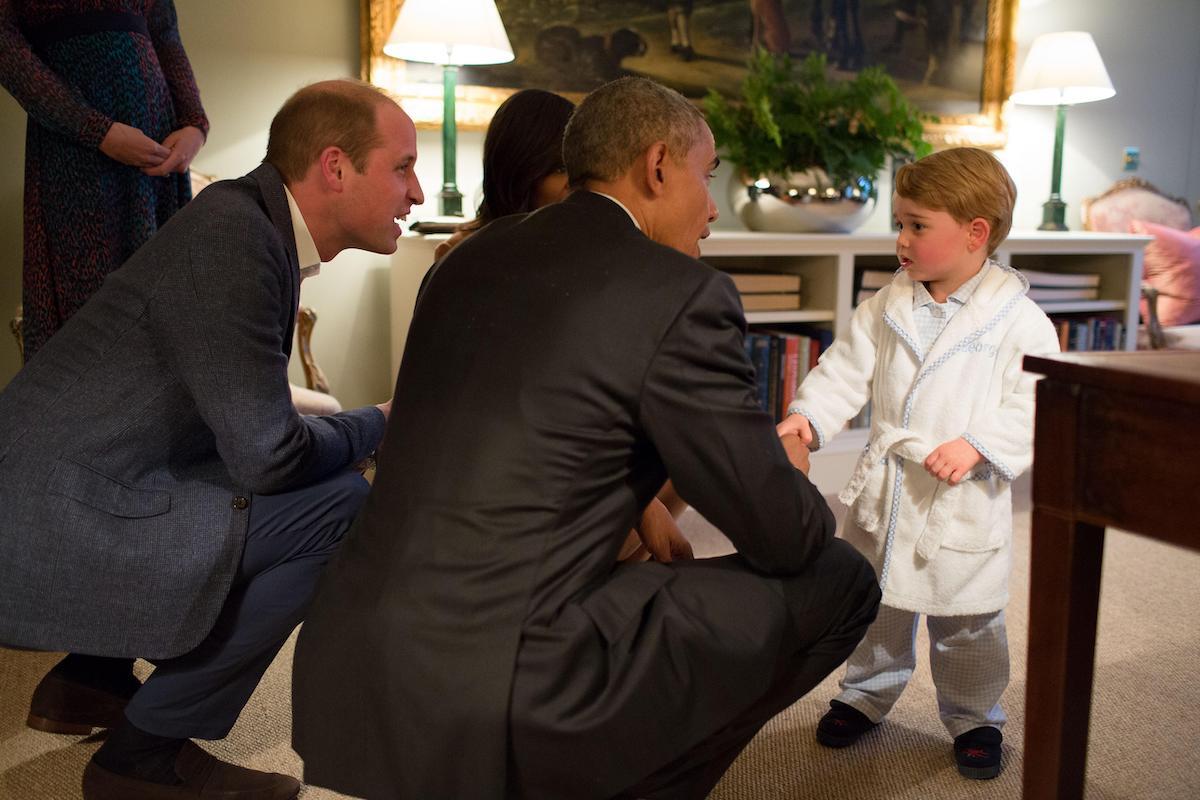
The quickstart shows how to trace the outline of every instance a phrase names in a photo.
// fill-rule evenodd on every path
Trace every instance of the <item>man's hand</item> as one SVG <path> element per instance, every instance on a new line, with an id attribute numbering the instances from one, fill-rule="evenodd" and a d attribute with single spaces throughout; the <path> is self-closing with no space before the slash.
<path id="1" fill-rule="evenodd" d="M 123 164 L 145 169 L 159 167 L 171 154 L 171 150 L 148 137 L 141 130 L 119 122 L 114 122 L 99 145 L 100 151 L 107 156 Z"/>
<path id="2" fill-rule="evenodd" d="M 810 453 L 807 447 L 796 433 L 786 433 L 781 435 L 780 439 L 786 454 L 793 465 L 807 476 L 810 468 Z"/>
<path id="3" fill-rule="evenodd" d="M 693 558 L 692 547 L 679 529 L 674 519 L 664 504 L 655 497 L 649 504 L 643 513 L 637 529 L 630 533 L 618 556 L 619 561 L 641 561 L 650 558 L 663 563 L 668 563 L 676 559 L 688 560 Z M 635 545 L 635 535 L 638 541 Z"/>
<path id="4" fill-rule="evenodd" d="M 383 449 L 383 440 L 378 443 L 374 453 L 358 465 L 361 471 L 365 471 L 370 468 L 373 468 Z M 385 416 L 385 424 L 390 419 L 390 415 L 392 400 L 390 399 L 384 403 L 375 405 Z"/>
<path id="5" fill-rule="evenodd" d="M 786 435 L 793 434 L 799 437 L 801 443 L 807 447 L 812 442 L 813 436 L 810 423 L 807 417 L 801 414 L 789 414 L 786 418 L 777 425 L 777 432 L 782 438 Z"/>
<path id="6" fill-rule="evenodd" d="M 938 446 L 927 458 L 924 463 L 925 469 L 938 480 L 948 482 L 951 486 L 956 485 L 963 480 L 978 463 L 983 460 L 978 450 L 963 438 L 960 437 Z"/>
<path id="7" fill-rule="evenodd" d="M 174 172 L 182 173 L 188 169 L 190 164 L 205 142 L 205 135 L 200 129 L 193 126 L 187 126 L 170 133 L 163 141 L 163 146 L 169 149 L 170 153 L 161 163 L 153 167 L 143 168 L 144 173 L 151 176 L 162 176 Z"/>

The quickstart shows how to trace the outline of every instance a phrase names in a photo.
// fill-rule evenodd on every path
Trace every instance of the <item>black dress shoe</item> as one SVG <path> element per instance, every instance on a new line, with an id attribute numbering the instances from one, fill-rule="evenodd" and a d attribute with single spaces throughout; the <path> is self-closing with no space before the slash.
<path id="1" fill-rule="evenodd" d="M 39 683 L 32 696 L 27 721 L 29 728 L 51 733 L 73 735 L 90 735 L 94 729 L 114 727 L 123 721 L 123 709 L 142 684 L 131 672 L 117 680 L 110 680 L 103 686 L 88 684 L 71 675 L 69 670 L 62 669 L 65 660 L 50 670 Z"/>
<path id="2" fill-rule="evenodd" d="M 861 712 L 854 708 L 837 700 L 830 700 L 831 709 L 822 718 L 817 726 L 816 736 L 819 743 L 827 747 L 840 748 L 852 745 L 864 734 L 878 726 Z"/>
<path id="3" fill-rule="evenodd" d="M 175 763 L 175 771 L 181 781 L 173 786 L 118 774 L 90 761 L 84 771 L 82 784 L 84 800 L 292 800 L 298 796 L 302 785 L 298 780 L 289 776 L 244 768 L 217 759 L 189 740 L 183 744 Z"/>
<path id="4" fill-rule="evenodd" d="M 995 778 L 1001 770 L 1001 745 L 1003 738 L 1001 731 L 993 726 L 984 726 L 969 731 L 955 738 L 954 743 L 954 755 L 959 772 L 965 777 L 979 780 Z"/>

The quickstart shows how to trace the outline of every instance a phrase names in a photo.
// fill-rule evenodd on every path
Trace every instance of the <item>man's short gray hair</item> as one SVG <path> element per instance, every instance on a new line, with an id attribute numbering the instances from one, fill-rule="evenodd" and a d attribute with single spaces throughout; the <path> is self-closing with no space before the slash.
<path id="1" fill-rule="evenodd" d="M 574 112 L 565 131 L 563 149 L 569 184 L 575 188 L 590 180 L 611 181 L 617 179 L 655 142 L 664 141 L 668 152 L 676 161 L 683 160 L 699 139 L 704 118 L 700 110 L 677 92 L 648 79 L 637 77 L 626 77 L 607 83 L 588 94 Z"/>

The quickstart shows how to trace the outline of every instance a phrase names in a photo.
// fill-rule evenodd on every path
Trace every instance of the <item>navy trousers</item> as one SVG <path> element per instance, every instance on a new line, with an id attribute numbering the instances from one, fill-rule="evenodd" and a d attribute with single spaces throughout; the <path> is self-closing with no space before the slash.
<path id="1" fill-rule="evenodd" d="M 276 654 L 304 616 L 324 567 L 339 545 L 370 490 L 368 482 L 356 471 L 347 470 L 314 485 L 282 494 L 252 496 L 246 542 L 237 576 L 211 633 L 193 650 L 178 657 L 157 662 L 154 672 L 126 706 L 125 715 L 134 726 L 162 737 L 216 739 L 226 736 Z"/>

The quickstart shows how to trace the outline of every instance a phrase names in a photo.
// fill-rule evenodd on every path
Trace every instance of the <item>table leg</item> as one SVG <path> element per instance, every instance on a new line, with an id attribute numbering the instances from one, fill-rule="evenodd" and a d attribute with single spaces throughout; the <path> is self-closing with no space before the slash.
<path id="1" fill-rule="evenodd" d="M 1026 718 L 1023 788 L 1023 800 L 1083 800 L 1099 594 L 1105 528 L 1070 519 L 1034 506 L 1031 525 L 1031 558 Z"/>

